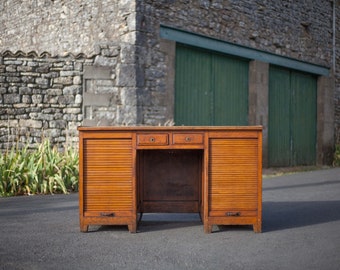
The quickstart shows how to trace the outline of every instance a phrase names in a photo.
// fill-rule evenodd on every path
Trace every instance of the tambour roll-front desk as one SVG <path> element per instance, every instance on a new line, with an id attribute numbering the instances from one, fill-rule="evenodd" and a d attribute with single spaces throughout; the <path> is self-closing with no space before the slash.
<path id="1" fill-rule="evenodd" d="M 127 225 L 130 232 L 136 232 L 139 218 L 143 213 L 199 213 L 206 233 L 212 232 L 212 225 L 252 225 L 255 232 L 261 232 L 262 220 L 262 126 L 225 127 L 197 126 L 192 127 L 186 126 L 162 127 L 139 126 L 137 127 L 79 127 L 79 195 L 80 229 L 85 233 L 90 225 Z"/>

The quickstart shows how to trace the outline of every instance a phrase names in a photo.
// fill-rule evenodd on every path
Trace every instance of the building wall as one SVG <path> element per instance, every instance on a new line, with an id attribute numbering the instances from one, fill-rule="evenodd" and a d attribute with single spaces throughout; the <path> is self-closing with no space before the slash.
<path id="1" fill-rule="evenodd" d="M 146 31 L 156 33 L 160 23 L 223 40 L 237 44 L 251 47 L 321 65 L 329 66 L 332 58 L 332 1 L 327 0 L 315 1 L 311 0 L 301 1 L 286 0 L 282 1 L 261 1 L 245 0 L 241 1 L 233 0 L 224 1 L 220 0 L 200 0 L 196 1 L 180 0 L 166 0 L 158 1 L 146 0 L 144 6 Z"/>
<path id="2" fill-rule="evenodd" d="M 77 141 L 77 126 L 84 124 L 89 125 L 106 125 L 136 124 L 136 99 L 137 85 L 135 60 L 136 56 L 136 17 L 135 2 L 127 0 L 122 1 L 100 0 L 81 1 L 43 0 L 24 1 L 18 0 L 5 0 L 0 2 L 0 77 L 0 149 L 5 149 L 16 142 L 29 143 L 39 142 L 43 136 L 50 137 L 53 143 L 63 144 L 66 140 Z"/>
<path id="3" fill-rule="evenodd" d="M 334 25 L 335 31 L 334 50 L 335 54 L 334 55 L 334 68 L 335 88 L 334 92 L 335 114 L 335 135 L 336 141 L 339 145 L 340 143 L 340 0 L 335 0 L 335 8 L 336 6 L 334 17 L 335 22 Z"/>
<path id="4" fill-rule="evenodd" d="M 90 64 L 93 60 L 65 58 L 40 58 L 30 57 L 24 54 L 16 55 L 7 54 L 2 56 L 0 66 L 0 148 L 5 149 L 17 142 L 25 144 L 28 143 L 33 144 L 41 141 L 42 137 L 51 137 L 53 143 L 66 143 L 66 139 L 72 142 L 76 134 L 75 129 L 83 120 L 81 112 L 82 96 L 82 74 L 84 65 Z"/>
<path id="5" fill-rule="evenodd" d="M 126 0 L 119 1 L 105 0 L 74 1 L 56 0 L 34 0 L 30 1 L 16 0 L 2 0 L 0 3 L 0 23 L 1 27 L 0 44 L 1 51 L 8 49 L 13 52 L 20 51 L 28 52 L 33 51 L 38 53 L 47 52 L 53 56 L 57 55 L 62 56 L 69 53 L 78 54 L 85 54 L 87 57 L 98 54 L 99 45 L 109 43 L 113 41 L 125 42 L 130 43 L 135 27 L 135 15 L 134 2 Z"/>
<path id="6" fill-rule="evenodd" d="M 210 1 L 206 0 L 194 1 L 173 1 L 169 0 L 157 1 L 145 0 L 136 7 L 142 16 L 138 21 L 137 28 L 143 38 L 137 39 L 137 43 L 146 51 L 146 60 L 142 65 L 145 72 L 145 92 L 149 94 L 146 104 L 140 103 L 142 119 L 149 124 L 165 123 L 170 120 L 174 109 L 173 99 L 174 91 L 173 85 L 174 77 L 174 54 L 175 42 L 161 39 L 159 33 L 160 24 L 166 26 L 262 51 L 325 67 L 330 70 L 330 77 L 320 76 L 318 82 L 319 89 L 318 106 L 318 125 L 317 144 L 318 154 L 317 159 L 318 163 L 330 163 L 334 146 L 334 139 L 339 140 L 339 107 L 334 110 L 334 105 L 339 106 L 339 73 L 337 68 L 340 59 L 333 66 L 335 48 L 333 39 L 334 33 L 333 24 L 334 18 L 339 18 L 339 3 L 327 0 L 319 1 L 246 1 Z M 251 79 L 249 87 L 250 92 L 249 107 L 250 114 L 256 108 L 255 115 L 249 115 L 249 123 L 264 125 L 264 139 L 266 140 L 267 128 L 266 121 L 268 117 L 265 113 L 268 107 L 263 107 L 264 98 L 268 87 L 267 83 Z M 251 65 L 250 75 L 255 77 L 266 71 L 253 69 L 264 64 Z M 264 141 L 264 161 L 267 161 L 266 150 L 268 141 Z M 262 93 L 255 93 L 260 83 Z M 335 86 L 333 77 L 337 78 Z M 335 6 L 336 10 L 335 17 L 333 11 Z"/>
<path id="7" fill-rule="evenodd" d="M 144 61 L 146 87 L 151 93 L 151 104 L 157 103 L 154 114 L 167 111 L 170 107 L 165 103 L 161 104 L 162 96 L 168 95 L 167 91 L 173 91 L 166 85 L 166 79 L 172 68 L 167 61 L 171 61 L 168 53 L 164 52 L 159 33 L 160 24 L 184 30 L 240 45 L 249 47 L 311 63 L 331 68 L 333 54 L 332 39 L 332 2 L 328 0 L 316 1 L 311 0 L 303 1 L 254 1 L 250 0 L 238 1 L 201 0 L 197 1 L 179 0 L 181 1 L 167 0 L 157 1 L 147 0 L 140 3 L 137 8 L 142 15 L 136 27 L 144 38 L 137 40 L 138 44 L 145 48 L 147 61 Z M 144 115 L 150 115 L 153 109 L 145 105 Z"/>
<path id="8" fill-rule="evenodd" d="M 328 79 L 322 79 L 320 84 L 328 89 L 324 99 L 330 104 L 323 104 L 322 119 L 328 119 L 327 128 L 334 126 L 335 132 L 327 133 L 328 148 L 332 135 L 340 142 L 340 53 L 338 48 L 340 43 L 340 8 L 338 0 L 273 1 L 235 0 L 148 0 L 141 1 L 113 0 L 67 1 L 63 0 L 3 0 L 0 4 L 0 22 L 2 26 L 0 30 L 0 141 L 2 149 L 8 141 L 8 135 L 14 136 L 17 131 L 21 134 L 30 133 L 29 141 L 37 141 L 43 129 L 48 129 L 55 142 L 66 140 L 66 132 L 77 141 L 75 126 L 83 124 L 90 125 L 160 125 L 171 124 L 174 110 L 175 42 L 160 38 L 160 24 L 228 42 L 284 56 L 329 68 L 332 76 Z M 250 94 L 257 103 L 250 105 L 262 116 L 249 116 L 251 124 L 258 124 L 258 119 L 264 119 L 266 109 L 261 107 L 264 100 L 256 91 L 257 85 L 250 85 Z M 333 42 L 333 18 L 338 20 L 336 24 L 336 47 Z M 267 84 L 254 79 L 253 84 Z M 335 105 L 334 116 L 328 117 Z M 264 66 L 259 62 L 252 67 Z M 335 17 L 332 11 L 335 5 Z M 318 149 L 324 149 L 322 144 Z"/>

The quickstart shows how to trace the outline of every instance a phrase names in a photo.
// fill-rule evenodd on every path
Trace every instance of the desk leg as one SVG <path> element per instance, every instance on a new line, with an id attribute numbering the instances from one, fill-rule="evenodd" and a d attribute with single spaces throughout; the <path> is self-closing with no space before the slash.
<path id="1" fill-rule="evenodd" d="M 212 227 L 214 226 L 210 225 L 204 224 L 204 232 L 207 233 L 211 233 L 212 231 Z"/>
<path id="2" fill-rule="evenodd" d="M 128 224 L 128 229 L 130 233 L 136 233 L 137 229 L 137 224 L 135 223 L 131 224 Z"/>
<path id="3" fill-rule="evenodd" d="M 261 233 L 262 231 L 262 224 L 260 223 L 255 223 L 257 224 L 253 224 L 253 231 L 256 233 Z"/>
<path id="4" fill-rule="evenodd" d="M 81 224 L 80 227 L 80 231 L 83 232 L 87 232 L 88 231 L 88 227 L 90 226 Z"/>

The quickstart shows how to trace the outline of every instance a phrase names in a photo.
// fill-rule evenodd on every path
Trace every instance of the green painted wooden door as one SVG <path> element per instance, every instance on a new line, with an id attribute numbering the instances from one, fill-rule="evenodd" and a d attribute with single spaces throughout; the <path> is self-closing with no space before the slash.
<path id="1" fill-rule="evenodd" d="M 176 52 L 175 104 L 175 125 L 248 125 L 248 61 L 241 59 L 234 58 L 221 54 L 182 45 L 177 45 Z"/>
<path id="2" fill-rule="evenodd" d="M 316 161 L 316 113 L 317 91 L 316 78 L 310 74 L 273 66 L 271 66 L 269 73 L 269 112 L 268 135 L 268 156 L 269 166 L 286 166 L 313 165 Z"/>

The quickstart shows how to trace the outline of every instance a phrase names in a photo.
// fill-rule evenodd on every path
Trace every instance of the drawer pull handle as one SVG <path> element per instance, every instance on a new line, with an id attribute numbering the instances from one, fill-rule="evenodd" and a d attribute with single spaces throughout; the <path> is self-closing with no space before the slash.
<path id="1" fill-rule="evenodd" d="M 190 142 L 191 141 L 191 137 L 186 137 L 185 140 L 186 142 Z"/>
<path id="2" fill-rule="evenodd" d="M 155 138 L 153 137 L 152 137 L 148 140 L 151 142 L 155 142 Z"/>
<path id="3" fill-rule="evenodd" d="M 226 212 L 226 216 L 235 216 L 236 217 L 241 216 L 241 213 L 239 212 Z"/>
<path id="4" fill-rule="evenodd" d="M 107 217 L 114 217 L 115 215 L 113 212 L 111 213 L 100 213 L 100 216 Z"/>

